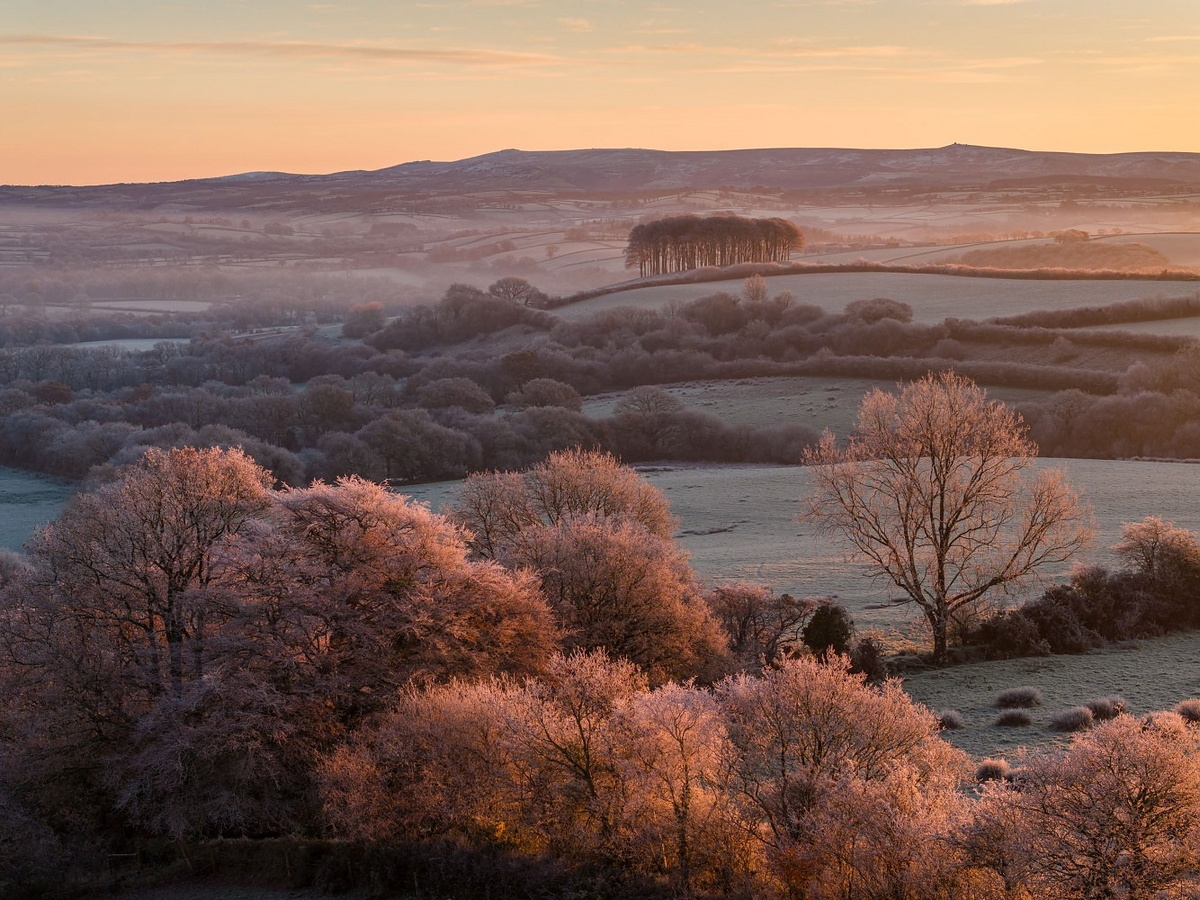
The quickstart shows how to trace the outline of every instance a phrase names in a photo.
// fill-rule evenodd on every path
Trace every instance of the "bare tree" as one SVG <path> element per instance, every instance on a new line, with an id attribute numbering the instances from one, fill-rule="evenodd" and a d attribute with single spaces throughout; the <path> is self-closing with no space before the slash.
<path id="1" fill-rule="evenodd" d="M 1089 512 L 1057 469 L 1026 477 L 1036 451 L 1019 416 L 987 397 L 974 383 L 950 372 L 926 377 L 903 388 L 898 395 L 875 390 L 863 398 L 856 433 L 843 448 L 828 431 L 819 445 L 804 454 L 813 485 L 805 516 L 823 532 L 843 539 L 853 552 L 904 593 L 902 600 L 919 605 L 932 631 L 935 661 L 944 661 L 953 613 L 994 590 L 1013 585 L 1046 565 L 1066 561 L 1090 541 Z"/>
<path id="2" fill-rule="evenodd" d="M 811 598 L 796 599 L 789 594 L 775 595 L 768 585 L 743 583 L 714 586 L 707 596 L 708 605 L 729 639 L 730 653 L 741 667 L 749 669 L 772 663 L 802 644 L 802 637 L 820 602 Z"/>

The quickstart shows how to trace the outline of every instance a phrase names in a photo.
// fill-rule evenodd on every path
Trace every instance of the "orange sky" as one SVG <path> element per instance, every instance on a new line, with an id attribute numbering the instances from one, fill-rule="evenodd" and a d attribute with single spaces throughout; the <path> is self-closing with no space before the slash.
<path id="1" fill-rule="evenodd" d="M 931 147 L 955 142 L 1069 151 L 1200 150 L 1200 1 L 1188 0 L 749 0 L 745 2 L 640 3 L 633 0 L 329 0 L 174 0 L 5 0 L 0 26 L 0 183 L 88 183 L 169 180 L 263 170 L 320 172 L 388 166 L 415 159 L 455 159 L 509 147 L 540 149 L 629 146 L 688 149 L 784 146 Z"/>

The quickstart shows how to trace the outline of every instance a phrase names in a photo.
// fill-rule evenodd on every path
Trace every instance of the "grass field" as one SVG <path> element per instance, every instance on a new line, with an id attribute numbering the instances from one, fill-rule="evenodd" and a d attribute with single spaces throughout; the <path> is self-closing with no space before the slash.
<path id="1" fill-rule="evenodd" d="M 75 493 L 76 486 L 70 483 L 13 469 L 0 467 L 0 548 L 19 549 L 32 535 L 37 527 L 57 517 L 66 501 Z"/>
<path id="2" fill-rule="evenodd" d="M 698 381 L 662 386 L 666 392 L 680 399 L 690 408 L 714 415 L 728 423 L 766 426 L 779 424 L 783 419 L 790 423 L 807 424 L 820 430 L 827 427 L 837 434 L 847 434 L 856 423 L 858 407 L 864 394 L 876 387 L 890 392 L 896 389 L 896 381 L 877 379 L 803 377 L 763 377 L 723 381 Z M 988 387 L 988 398 L 1012 404 L 1045 399 L 1051 392 L 1011 388 Z M 584 399 L 583 411 L 589 416 L 607 416 L 625 392 L 609 392 Z"/>
<path id="3" fill-rule="evenodd" d="M 82 342 L 70 345 L 79 349 L 115 348 L 128 351 L 144 351 L 153 349 L 158 343 L 179 344 L 187 344 L 190 340 L 186 338 L 127 338 Z"/>
<path id="4" fill-rule="evenodd" d="M 672 465 L 645 471 L 644 478 L 664 492 L 680 522 L 679 539 L 699 574 L 714 581 L 756 580 L 797 596 L 836 596 L 862 627 L 907 630 L 915 618 L 912 606 L 889 603 L 894 592 L 871 580 L 865 567 L 847 561 L 844 548 L 818 535 L 810 524 L 797 522 L 801 498 L 808 490 L 808 473 L 800 467 L 744 465 L 724 466 L 694 466 Z M 1188 464 L 1097 460 L 1039 460 L 1035 465 L 1065 468 L 1072 483 L 1095 509 L 1097 536 L 1093 549 L 1077 560 L 1084 564 L 1112 564 L 1107 548 L 1120 539 L 1121 524 L 1155 514 L 1192 530 L 1200 529 L 1200 469 Z M 436 508 L 452 500 L 458 481 L 408 487 L 404 491 Z M 1062 566 L 1049 577 L 1065 578 L 1071 566 Z M 1036 584 L 1027 588 L 1025 596 L 1038 592 Z"/>
<path id="5" fill-rule="evenodd" d="M 972 250 L 984 250 L 1037 245 L 1047 243 L 1046 237 L 922 247 L 873 248 L 860 251 L 843 251 L 825 254 L 800 255 L 800 260 L 816 262 L 850 263 L 863 259 L 879 262 L 917 265 L 941 263 L 953 260 Z M 1092 236 L 1091 241 L 1106 244 L 1142 244 L 1161 253 L 1175 266 L 1186 267 L 1200 266 L 1200 233 L 1186 232 L 1165 232 L 1161 233 L 1140 233 Z"/>
<path id="6" fill-rule="evenodd" d="M 1104 696 L 1118 695 L 1128 701 L 1130 713 L 1143 714 L 1173 707 L 1182 700 L 1200 696 L 1200 632 L 1191 632 L 1110 647 L 1103 651 L 1071 656 L 1054 656 L 978 663 L 916 673 L 904 678 L 904 688 L 916 700 L 936 710 L 957 709 L 967 724 L 963 729 L 942 732 L 949 741 L 977 757 L 1002 756 L 1011 759 L 1016 749 L 1067 740 L 1065 736 L 1047 727 L 1052 713 Z M 1045 698 L 1042 706 L 1030 710 L 1032 723 L 1029 727 L 999 727 L 994 724 L 998 711 L 994 705 L 996 695 L 1003 689 L 1026 686 L 1037 688 Z"/>
<path id="7" fill-rule="evenodd" d="M 846 305 L 857 300 L 885 297 L 912 305 L 915 322 L 936 323 L 950 317 L 978 319 L 1043 310 L 1056 310 L 1156 297 L 1194 296 L 1196 284 L 1145 281 L 1031 280 L 898 273 L 854 272 L 772 276 L 766 280 L 772 294 L 790 290 L 799 302 L 814 304 L 830 312 L 841 312 Z M 743 279 L 699 284 L 641 287 L 590 299 L 554 310 L 556 314 L 568 318 L 579 318 L 598 311 L 627 306 L 656 309 L 723 291 L 740 294 Z"/>

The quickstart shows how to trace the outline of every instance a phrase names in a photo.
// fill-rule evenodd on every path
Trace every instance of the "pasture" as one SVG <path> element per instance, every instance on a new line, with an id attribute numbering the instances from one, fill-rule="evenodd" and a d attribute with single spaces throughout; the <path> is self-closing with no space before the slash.
<path id="1" fill-rule="evenodd" d="M 160 343 L 173 344 L 189 344 L 189 338 L 116 338 L 103 340 L 81 342 L 69 345 L 77 349 L 92 349 L 113 348 L 124 351 L 136 352 L 152 350 Z"/>
<path id="2" fill-rule="evenodd" d="M 884 297 L 910 304 L 914 312 L 914 321 L 933 324 L 949 318 L 983 319 L 1042 310 L 1058 310 L 1084 306 L 1098 306 L 1145 298 L 1191 296 L 1196 292 L 1196 284 L 1131 280 L 1108 281 L 1090 280 L 1045 280 L 990 278 L 904 273 L 848 272 L 770 276 L 767 281 L 771 295 L 790 290 L 798 302 L 816 305 L 831 313 L 840 313 L 852 301 Z M 641 287 L 596 297 L 556 309 L 554 313 L 565 318 L 580 318 L 600 311 L 623 307 L 660 309 L 674 303 L 684 303 L 722 291 L 740 295 L 743 279 L 696 284 Z"/>
<path id="3" fill-rule="evenodd" d="M 973 250 L 987 250 L 1045 244 L 1048 238 L 1025 238 L 1019 239 L 936 245 L 925 247 L 911 246 L 830 252 L 803 253 L 797 258 L 805 261 L 849 264 L 863 259 L 875 262 L 910 265 L 938 264 L 952 261 Z M 1159 232 L 1104 235 L 1096 235 L 1090 238 L 1090 242 L 1115 245 L 1128 244 L 1142 244 L 1163 254 L 1175 267 L 1200 267 L 1200 233 L 1188 232 Z"/>
<path id="4" fill-rule="evenodd" d="M 897 382 L 881 379 L 820 377 L 756 377 L 736 380 L 711 380 L 662 385 L 662 389 L 681 400 L 690 408 L 716 416 L 727 423 L 766 426 L 778 424 L 783 420 L 793 424 L 807 424 L 821 431 L 827 427 L 836 434 L 847 434 L 856 424 L 858 408 L 864 395 L 875 388 L 895 392 Z M 1010 405 L 1046 399 L 1051 392 L 1016 388 L 988 387 L 988 398 Z M 583 413 L 595 417 L 609 416 L 625 392 L 610 392 L 584 398 Z"/>
<path id="5" fill-rule="evenodd" d="M 748 580 L 769 583 L 776 591 L 801 596 L 833 596 L 847 608 L 861 627 L 908 633 L 916 619 L 914 607 L 895 604 L 888 586 L 872 580 L 866 567 L 849 561 L 843 546 L 818 534 L 812 524 L 797 521 L 801 499 L 809 489 L 808 473 L 801 467 L 752 465 L 672 465 L 643 468 L 643 476 L 665 494 L 679 523 L 678 539 L 698 573 L 713 582 Z M 1154 514 L 1192 530 L 1200 529 L 1200 469 L 1185 463 L 1048 459 L 1035 461 L 1035 468 L 1060 467 L 1095 510 L 1096 536 L 1093 548 L 1075 562 L 1110 566 L 1114 561 L 1107 548 L 1120 539 L 1122 524 Z M 405 487 L 402 491 L 437 508 L 452 502 L 458 481 Z M 1069 574 L 1070 564 L 1046 573 L 1048 579 L 1063 579 Z M 1038 593 L 1039 585 L 1031 585 L 1013 601 Z"/>
<path id="6" fill-rule="evenodd" d="M 67 501 L 76 492 L 77 486 L 69 482 L 10 468 L 0 467 L 0 548 L 19 550 L 39 526 L 56 518 Z"/>
<path id="7" fill-rule="evenodd" d="M 1066 736 L 1049 728 L 1049 717 L 1056 712 L 1103 696 L 1118 695 L 1126 699 L 1131 714 L 1143 714 L 1174 707 L 1179 701 L 1200 696 L 1200 633 L 1190 632 L 1113 646 L 1100 651 L 1077 655 L 1062 655 L 976 663 L 914 673 L 904 678 L 904 689 L 916 700 L 936 710 L 955 709 L 962 714 L 966 727 L 941 733 L 947 740 L 976 757 L 1001 756 L 1011 759 L 1016 749 L 1066 740 Z M 1032 725 L 1021 727 L 1002 727 L 994 724 L 998 711 L 993 703 L 1000 690 L 1025 686 L 1037 688 L 1044 698 L 1043 704 L 1030 710 Z"/>

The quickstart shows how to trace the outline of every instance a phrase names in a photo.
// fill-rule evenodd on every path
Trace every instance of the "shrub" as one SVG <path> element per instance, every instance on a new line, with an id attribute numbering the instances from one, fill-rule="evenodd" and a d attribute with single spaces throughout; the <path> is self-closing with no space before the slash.
<path id="1" fill-rule="evenodd" d="M 956 710 L 950 709 L 937 712 L 938 725 L 940 730 L 957 730 L 965 727 L 965 721 L 961 713 Z"/>
<path id="2" fill-rule="evenodd" d="M 818 606 L 803 631 L 802 638 L 805 645 L 819 657 L 823 657 L 830 649 L 839 654 L 848 654 L 854 631 L 853 619 L 843 606 L 829 601 Z"/>
<path id="3" fill-rule="evenodd" d="M 1174 711 L 1188 724 L 1196 724 L 1200 723 L 1200 699 L 1189 699 L 1183 701 L 1176 706 Z"/>
<path id="4" fill-rule="evenodd" d="M 1004 711 L 997 717 L 994 724 L 1000 727 L 1022 727 L 1031 725 L 1032 721 L 1030 716 L 1026 711 L 1018 709 L 1012 709 Z"/>
<path id="5" fill-rule="evenodd" d="M 978 639 L 986 645 L 988 657 L 1007 659 L 1029 656 L 1047 655 L 1051 652 L 1049 644 L 1042 639 L 1036 623 L 1019 608 L 1003 611 L 983 624 L 978 632 Z"/>
<path id="6" fill-rule="evenodd" d="M 1034 623 L 1041 638 L 1053 653 L 1082 653 L 1104 644 L 1102 637 L 1082 623 L 1075 609 L 1069 604 L 1072 594 L 1071 587 L 1053 588 L 1044 596 L 1022 608 L 1022 613 Z"/>
<path id="7" fill-rule="evenodd" d="M 975 781 L 979 783 L 1007 779 L 1010 775 L 1012 770 L 1007 760 L 1000 758 L 989 758 L 982 759 L 977 768 L 975 774 Z"/>
<path id="8" fill-rule="evenodd" d="M 1095 720 L 1092 710 L 1086 706 L 1076 706 L 1056 712 L 1050 718 L 1050 726 L 1054 731 L 1071 732 L 1081 731 L 1091 727 Z"/>
<path id="9" fill-rule="evenodd" d="M 995 701 L 995 706 L 1004 709 L 1012 709 L 1029 708 L 1042 705 L 1043 700 L 1040 691 L 1030 686 L 1023 686 L 1000 691 Z"/>
<path id="10" fill-rule="evenodd" d="M 865 637 L 857 642 L 851 652 L 852 671 L 863 674 L 871 684 L 882 684 L 886 679 L 888 674 L 887 665 L 883 655 L 882 645 L 872 637 Z"/>
<path id="11" fill-rule="evenodd" d="M 578 412 L 582 409 L 582 400 L 577 390 L 569 384 L 549 378 L 534 378 L 525 383 L 521 389 L 510 393 L 506 398 L 506 402 L 518 408 L 537 407 L 559 407 Z"/>
<path id="12" fill-rule="evenodd" d="M 1126 700 L 1118 696 L 1106 696 L 1089 700 L 1084 704 L 1091 712 L 1096 721 L 1107 721 L 1115 718 L 1125 712 L 1127 708 Z"/>

